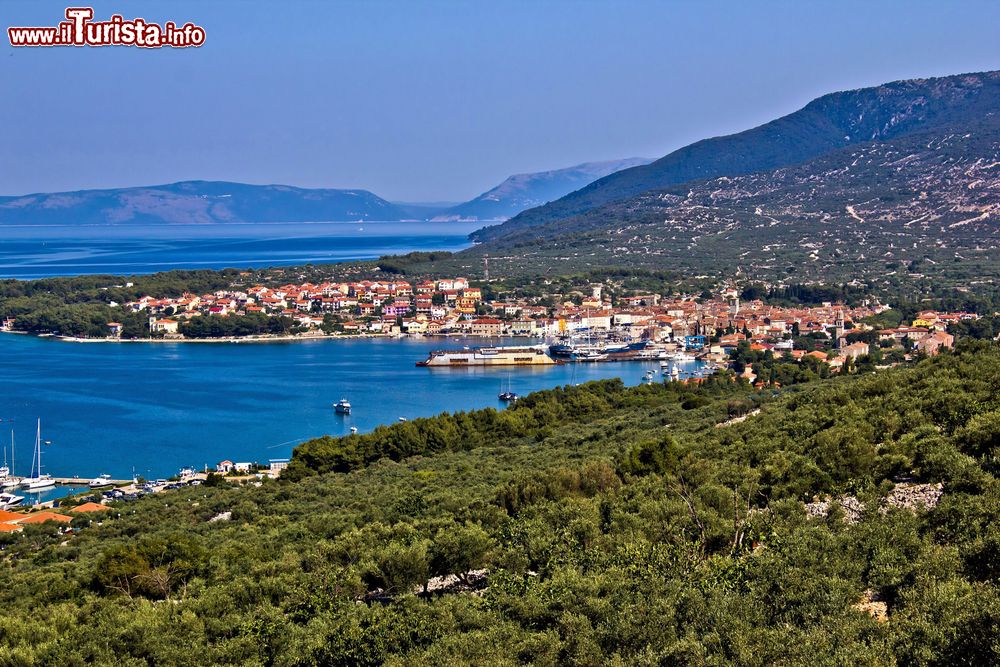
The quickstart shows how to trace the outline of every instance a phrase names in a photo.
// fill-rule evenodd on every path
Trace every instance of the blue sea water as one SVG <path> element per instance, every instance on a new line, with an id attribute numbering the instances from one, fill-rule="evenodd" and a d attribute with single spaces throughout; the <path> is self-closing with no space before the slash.
<path id="1" fill-rule="evenodd" d="M 473 223 L 383 222 L 338 222 L 334 223 L 271 223 L 200 225 L 56 226 L 0 226 L 0 277 L 28 279 L 89 274 L 133 275 L 175 269 L 242 268 L 350 261 L 420 250 L 460 250 L 470 245 L 467 235 L 482 225 Z"/>
<path id="2" fill-rule="evenodd" d="M 27 474 L 37 417 L 42 419 L 43 463 L 45 471 L 57 476 L 93 477 L 103 472 L 122 479 L 135 473 L 153 478 L 171 475 L 186 464 L 199 468 L 226 459 L 264 462 L 289 456 L 297 442 L 325 434 L 346 435 L 353 425 L 362 432 L 396 420 L 492 406 L 503 408 L 496 395 L 509 383 L 513 391 L 523 395 L 535 390 L 619 376 L 628 384 L 639 384 L 647 369 L 658 369 L 658 364 L 635 362 L 599 363 L 539 367 L 435 369 L 414 366 L 434 348 L 479 344 L 483 341 L 416 339 L 362 339 L 256 343 L 75 343 L 10 334 L 0 336 L 0 356 L 4 390 L 0 396 L 0 443 L 7 441 L 13 428 L 16 440 L 16 473 Z M 350 416 L 336 415 L 331 404 L 345 397 L 355 406 Z"/>
<path id="3" fill-rule="evenodd" d="M 44 469 L 55 476 L 91 478 L 104 472 L 123 479 L 135 473 L 150 478 L 171 476 L 182 466 L 204 467 L 225 459 L 262 462 L 289 456 L 298 441 L 326 434 L 346 435 L 354 425 L 361 432 L 405 418 L 486 407 L 503 408 L 497 397 L 502 385 L 522 395 L 541 389 L 615 376 L 635 385 L 655 363 L 607 363 L 541 367 L 440 369 L 418 368 L 413 364 L 440 346 L 481 345 L 482 340 L 384 339 L 323 340 L 276 343 L 74 343 L 7 334 L 0 336 L 0 442 L 8 446 L 11 429 L 16 439 L 15 474 L 28 474 L 37 418 L 42 419 Z M 311 224 L 112 227 L 0 227 L 0 276 L 26 278 L 97 273 L 136 274 L 178 268 L 256 267 L 362 259 L 417 250 L 458 250 L 468 246 L 467 234 L 478 225 L 450 223 L 323 223 Z M 351 416 L 336 415 L 331 405 L 344 396 L 355 406 Z M 66 494 L 68 486 L 29 498 L 34 502 Z"/>

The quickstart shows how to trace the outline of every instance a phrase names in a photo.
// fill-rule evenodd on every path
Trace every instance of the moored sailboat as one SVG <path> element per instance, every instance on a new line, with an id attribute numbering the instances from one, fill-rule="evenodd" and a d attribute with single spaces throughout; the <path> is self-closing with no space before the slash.
<path id="1" fill-rule="evenodd" d="M 39 491 L 51 488 L 55 486 L 55 482 L 49 474 L 42 474 L 41 455 L 40 420 L 39 418 L 37 429 L 35 451 L 32 462 L 32 471 L 30 476 L 21 481 L 20 486 L 29 491 Z"/>

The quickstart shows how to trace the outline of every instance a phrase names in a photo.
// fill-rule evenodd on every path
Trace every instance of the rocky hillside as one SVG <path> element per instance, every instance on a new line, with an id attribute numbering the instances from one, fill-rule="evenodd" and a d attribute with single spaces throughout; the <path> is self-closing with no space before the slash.
<path id="1" fill-rule="evenodd" d="M 299 222 L 407 219 L 407 212 L 366 190 L 306 189 L 282 185 L 265 186 L 226 182 L 186 181 L 169 185 L 28 195 L 15 197 L 0 197 L 0 224 L 121 224 L 166 223 Z"/>
<path id="2" fill-rule="evenodd" d="M 515 254 L 523 264 L 551 267 L 584 262 L 611 265 L 679 268 L 698 273 L 724 270 L 763 277 L 789 276 L 849 280 L 853 278 L 888 279 L 897 274 L 965 272 L 990 282 L 1000 277 L 1000 115 L 990 110 L 977 121 L 884 141 L 871 141 L 844 148 L 796 166 L 737 176 L 723 176 L 647 192 L 573 217 L 511 233 L 475 249 L 497 258 Z"/>
<path id="3" fill-rule="evenodd" d="M 937 134 L 942 137 L 965 124 L 976 123 L 1000 110 L 1000 71 L 929 79 L 900 81 L 872 88 L 829 94 L 813 101 L 800 110 L 756 128 L 738 134 L 701 141 L 674 152 L 648 165 L 617 172 L 550 204 L 526 211 L 502 225 L 491 227 L 476 233 L 476 240 L 487 241 L 519 234 L 530 228 L 569 218 L 617 201 L 624 201 L 643 193 L 687 182 L 727 176 L 731 178 L 788 167 L 829 155 L 839 154 L 845 148 L 893 141 L 917 134 Z"/>

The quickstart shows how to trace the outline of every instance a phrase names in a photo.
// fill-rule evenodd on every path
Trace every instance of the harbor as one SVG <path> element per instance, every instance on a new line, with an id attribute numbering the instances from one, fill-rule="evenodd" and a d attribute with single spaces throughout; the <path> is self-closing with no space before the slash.
<path id="1" fill-rule="evenodd" d="M 25 336 L 0 336 L 8 385 L 18 389 L 0 398 L 0 415 L 4 420 L 4 441 L 9 440 L 9 427 L 17 431 L 18 443 L 14 474 L 22 477 L 30 475 L 29 457 L 39 415 L 43 425 L 43 467 L 52 476 L 85 481 L 90 474 L 107 473 L 119 481 L 136 475 L 148 479 L 168 477 L 184 466 L 204 467 L 230 457 L 261 461 L 289 456 L 298 442 L 325 434 L 337 436 L 368 432 L 380 425 L 448 412 L 506 405 L 497 397 L 501 387 L 523 397 L 534 391 L 618 377 L 628 386 L 641 383 L 646 370 L 660 371 L 658 359 L 628 363 L 584 363 L 433 369 L 414 366 L 442 344 L 429 338 L 324 340 L 262 346 L 232 345 L 78 346 Z M 483 344 L 483 340 L 450 338 L 447 346 L 458 350 Z M 343 398 L 351 403 L 351 414 L 339 414 L 332 404 Z M 495 346 L 522 345 L 519 339 L 492 339 Z M 700 362 L 682 362 L 682 370 L 701 368 Z"/>

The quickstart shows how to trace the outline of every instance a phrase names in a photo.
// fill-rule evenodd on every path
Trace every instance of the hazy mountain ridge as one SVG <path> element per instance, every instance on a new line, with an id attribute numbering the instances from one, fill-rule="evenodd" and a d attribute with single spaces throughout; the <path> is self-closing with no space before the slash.
<path id="1" fill-rule="evenodd" d="M 281 185 L 254 185 L 217 181 L 185 181 L 166 185 L 0 197 L 0 224 L 135 224 L 158 223 L 193 224 L 248 222 L 301 222 L 406 219 L 406 213 L 398 207 L 366 190 L 354 189 L 307 189 Z"/>
<path id="2" fill-rule="evenodd" d="M 649 162 L 644 157 L 587 163 L 564 169 L 515 175 L 473 200 L 459 204 L 442 202 L 390 202 L 364 189 L 320 189 L 278 185 L 255 185 L 221 181 L 184 181 L 171 184 L 108 189 L 99 189 L 0 197 L 0 224 L 46 225 L 67 224 L 197 224 L 275 222 L 470 220 L 503 220 L 528 208 L 562 196 L 616 170 Z"/>
<path id="3" fill-rule="evenodd" d="M 559 198 L 611 173 L 651 162 L 651 158 L 628 158 L 617 160 L 589 162 L 562 169 L 512 175 L 497 186 L 473 199 L 438 214 L 437 220 L 501 220 L 509 218 L 525 210 Z"/>
<path id="4" fill-rule="evenodd" d="M 965 122 L 974 122 L 1000 108 L 1000 71 L 935 78 L 898 81 L 875 87 L 828 94 L 814 100 L 800 110 L 755 128 L 736 134 L 703 140 L 677 150 L 650 164 L 619 171 L 549 204 L 525 211 L 503 224 L 478 231 L 473 238 L 484 241 L 518 233 L 528 228 L 571 217 L 615 201 L 624 200 L 650 190 L 660 189 L 686 182 L 722 176 L 738 176 L 795 165 L 854 144 L 885 140 Z"/>

